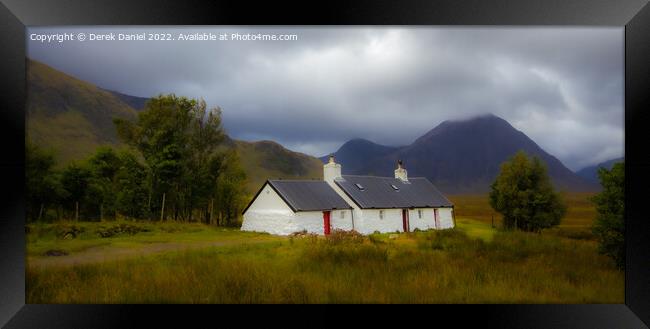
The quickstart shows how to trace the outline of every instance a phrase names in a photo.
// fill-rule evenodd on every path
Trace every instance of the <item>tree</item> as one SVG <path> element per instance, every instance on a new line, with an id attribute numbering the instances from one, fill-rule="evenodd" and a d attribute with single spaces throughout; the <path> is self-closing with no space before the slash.
<path id="1" fill-rule="evenodd" d="M 147 177 L 149 176 L 147 168 L 138 159 L 136 154 L 125 149 L 118 154 L 120 165 L 115 175 L 115 208 L 116 212 L 129 218 L 137 219 L 138 218 L 144 218 L 148 216 L 147 202 L 148 202 L 148 186 Z"/>
<path id="2" fill-rule="evenodd" d="M 115 217 L 115 177 L 121 165 L 121 160 L 113 149 L 107 146 L 102 146 L 97 149 L 95 153 L 88 159 L 86 164 L 91 175 L 89 179 L 87 193 L 90 201 L 85 204 L 94 208 L 96 216 L 100 219 Z"/>
<path id="3" fill-rule="evenodd" d="M 545 166 L 539 158 L 535 157 L 531 159 L 522 151 L 518 151 L 510 160 L 503 163 L 498 176 L 491 186 L 489 201 L 493 209 L 503 215 L 504 227 L 508 229 L 517 229 L 525 231 L 539 232 L 543 229 L 558 225 L 566 212 L 566 206 L 559 195 L 553 188 Z"/>
<path id="4" fill-rule="evenodd" d="M 173 95 L 157 96 L 148 101 L 143 111 L 139 113 L 137 121 L 132 122 L 121 119 L 114 120 L 120 139 L 141 153 L 144 160 L 147 174 L 148 192 L 146 211 L 150 218 L 172 218 L 193 221 L 196 215 L 202 215 L 204 220 L 208 221 L 217 191 L 214 189 L 223 166 L 215 165 L 223 156 L 218 149 L 225 136 L 221 123 L 221 112 L 219 108 L 207 109 L 206 102 Z"/>
<path id="5" fill-rule="evenodd" d="M 86 205 L 84 201 L 88 200 L 88 188 L 91 177 L 91 172 L 84 166 L 80 164 L 72 163 L 63 170 L 61 180 L 62 187 L 66 192 L 63 199 L 66 209 L 72 212 L 75 220 L 79 220 L 82 215 L 79 213 L 84 210 L 80 207 L 85 207 Z"/>
<path id="6" fill-rule="evenodd" d="M 244 185 L 246 178 L 245 173 L 240 164 L 238 154 L 234 151 L 230 151 L 222 161 L 222 167 L 217 180 L 216 189 L 217 202 L 216 215 L 218 225 L 233 226 L 238 224 L 239 215 L 245 206 L 244 201 L 245 194 Z"/>
<path id="7" fill-rule="evenodd" d="M 60 184 L 60 177 L 54 169 L 55 162 L 53 154 L 45 151 L 26 140 L 25 153 L 25 178 L 27 218 L 31 220 L 40 220 L 44 218 L 47 211 L 48 206 L 54 204 L 58 201 L 59 196 L 63 193 Z"/>
<path id="8" fill-rule="evenodd" d="M 625 266 L 624 227 L 624 161 L 614 164 L 611 170 L 599 167 L 598 174 L 603 190 L 591 199 L 596 204 L 597 215 L 592 230 L 599 241 L 599 252 L 608 256 L 614 259 L 618 267 L 623 270 Z"/>

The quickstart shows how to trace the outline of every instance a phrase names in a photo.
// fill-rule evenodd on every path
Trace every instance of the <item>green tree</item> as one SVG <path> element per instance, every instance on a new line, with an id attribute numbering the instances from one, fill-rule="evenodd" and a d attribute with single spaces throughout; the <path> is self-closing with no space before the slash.
<path id="1" fill-rule="evenodd" d="M 212 211 L 216 191 L 215 187 L 222 165 L 214 166 L 223 156 L 218 149 L 225 136 L 221 123 L 221 112 L 219 108 L 207 109 L 206 102 L 177 96 L 173 95 L 161 95 L 150 100 L 139 114 L 136 123 L 119 119 L 114 120 L 120 139 L 141 153 L 147 170 L 148 193 L 146 209 L 151 218 L 170 218 L 192 221 L 196 219 L 195 215 L 202 215 L 207 222 Z"/>
<path id="2" fill-rule="evenodd" d="M 87 161 L 86 165 L 91 174 L 88 183 L 88 188 L 87 192 L 89 201 L 86 205 L 94 209 L 95 217 L 102 219 L 115 217 L 115 198 L 116 186 L 115 177 L 121 165 L 121 160 L 113 149 L 107 146 L 102 146 L 97 149 L 95 153 Z"/>
<path id="3" fill-rule="evenodd" d="M 62 187 L 65 192 L 63 198 L 64 206 L 76 221 L 83 217 L 83 207 L 87 206 L 84 201 L 88 200 L 88 189 L 90 182 L 92 173 L 84 166 L 80 164 L 72 163 L 65 168 L 62 173 L 61 180 Z"/>
<path id="4" fill-rule="evenodd" d="M 503 223 L 505 228 L 536 232 L 559 224 L 566 211 L 566 206 L 558 193 L 554 190 L 545 166 L 539 158 L 535 157 L 531 159 L 522 151 L 518 151 L 510 160 L 503 163 L 498 176 L 491 186 L 489 201 L 493 209 L 503 215 Z"/>
<path id="5" fill-rule="evenodd" d="M 613 258 L 620 269 L 625 269 L 624 221 L 624 162 L 620 162 L 613 165 L 611 171 L 600 167 L 598 174 L 603 190 L 591 199 L 596 204 L 597 215 L 592 230 L 599 241 L 599 252 Z"/>
<path id="6" fill-rule="evenodd" d="M 55 161 L 54 155 L 39 148 L 26 140 L 25 151 L 25 178 L 27 219 L 32 220 L 42 220 L 45 216 L 48 206 L 54 205 L 58 201 L 59 197 L 63 192 L 61 187 L 59 174 L 54 170 Z"/>
<path id="7" fill-rule="evenodd" d="M 244 185 L 246 179 L 246 175 L 240 164 L 239 157 L 235 151 L 230 151 L 222 161 L 220 173 L 217 180 L 216 189 L 216 219 L 218 225 L 233 226 L 237 225 L 240 213 L 245 205 L 244 201 L 245 195 Z"/>
<path id="8" fill-rule="evenodd" d="M 119 153 L 120 166 L 115 175 L 115 208 L 116 212 L 128 218 L 136 219 L 140 218 L 144 218 L 148 216 L 147 202 L 148 202 L 148 184 L 147 180 L 149 176 L 147 169 L 138 159 L 136 154 L 128 150 L 124 150 Z"/>
<path id="9" fill-rule="evenodd" d="M 138 114 L 137 122 L 132 122 L 122 119 L 114 120 L 120 139 L 140 152 L 144 159 L 150 175 L 147 180 L 149 186 L 147 208 L 152 217 L 156 218 L 157 213 L 163 211 L 163 199 L 166 203 L 165 210 L 172 209 L 179 211 L 179 203 L 183 200 L 179 193 L 182 186 L 181 180 L 186 169 L 183 162 L 188 156 L 187 152 L 189 144 L 188 134 L 191 118 L 191 112 L 198 102 L 182 97 L 177 97 L 173 95 L 160 95 L 149 100 L 146 104 L 145 109 Z"/>

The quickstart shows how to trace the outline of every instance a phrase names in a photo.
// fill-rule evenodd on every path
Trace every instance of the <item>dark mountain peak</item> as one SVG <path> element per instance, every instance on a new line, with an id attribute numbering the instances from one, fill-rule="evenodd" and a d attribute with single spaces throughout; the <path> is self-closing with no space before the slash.
<path id="1" fill-rule="evenodd" d="M 391 148 L 366 141 L 351 141 L 343 145 L 336 154 L 337 162 L 341 163 L 344 174 L 391 176 L 397 160 L 403 160 L 411 175 L 426 177 L 444 191 L 455 193 L 482 193 L 489 190 L 489 186 L 499 172 L 500 165 L 521 150 L 532 156 L 537 156 L 547 165 L 549 174 L 558 189 L 577 191 L 593 190 L 595 185 L 577 176 L 567 168 L 556 158 L 546 152 L 531 139 L 502 118 L 490 113 L 480 115 L 461 119 L 444 121 L 408 146 Z"/>
<path id="2" fill-rule="evenodd" d="M 351 139 L 342 145 L 355 144 L 375 144 L 373 142 L 363 138 L 357 137 Z"/>
<path id="3" fill-rule="evenodd" d="M 345 174 L 360 172 L 365 172 L 367 166 L 372 165 L 368 160 L 382 157 L 394 152 L 400 148 L 396 147 L 378 144 L 369 140 L 361 138 L 353 138 L 342 145 L 334 154 L 337 162 L 342 164 L 342 172 Z M 327 162 L 329 155 L 327 155 L 320 158 L 323 163 Z"/>
<path id="4" fill-rule="evenodd" d="M 416 140 L 412 145 L 422 143 L 435 138 L 440 135 L 448 134 L 461 135 L 467 135 L 466 139 L 472 136 L 477 138 L 496 137 L 496 135 L 511 134 L 526 136 L 516 129 L 506 120 L 491 113 L 488 113 L 461 119 L 444 121 Z"/>
<path id="5" fill-rule="evenodd" d="M 491 113 L 486 113 L 465 118 L 454 120 L 450 120 L 446 121 L 448 126 L 463 127 L 470 127 L 483 126 L 491 128 L 497 127 L 512 127 L 508 121 L 502 118 Z"/>
<path id="6" fill-rule="evenodd" d="M 376 143 L 366 139 L 360 138 L 353 138 L 342 145 L 339 149 L 339 151 L 343 149 L 349 148 L 366 147 L 378 147 L 382 148 L 387 147 L 391 148 L 390 147 L 379 144 Z"/>

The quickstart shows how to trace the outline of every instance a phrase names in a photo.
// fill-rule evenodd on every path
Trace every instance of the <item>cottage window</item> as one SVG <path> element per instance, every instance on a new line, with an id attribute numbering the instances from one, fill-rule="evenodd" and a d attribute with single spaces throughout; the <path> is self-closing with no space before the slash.
<path id="1" fill-rule="evenodd" d="M 341 211 L 340 213 L 340 217 L 341 219 L 345 218 L 345 211 Z"/>
<path id="2" fill-rule="evenodd" d="M 379 218 L 382 219 L 384 218 L 384 212 L 385 211 L 381 210 L 379 212 Z"/>
<path id="3" fill-rule="evenodd" d="M 422 210 L 418 210 L 418 218 L 421 219 L 422 217 Z"/>

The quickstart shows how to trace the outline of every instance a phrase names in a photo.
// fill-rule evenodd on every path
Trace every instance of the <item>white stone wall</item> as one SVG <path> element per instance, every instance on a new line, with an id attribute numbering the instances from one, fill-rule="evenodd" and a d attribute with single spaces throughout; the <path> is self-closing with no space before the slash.
<path id="1" fill-rule="evenodd" d="M 266 183 L 262 190 L 247 210 L 246 212 L 253 211 L 267 211 L 271 210 L 278 211 L 293 211 L 282 199 L 268 183 Z"/>
<path id="2" fill-rule="evenodd" d="M 415 231 L 416 228 L 422 230 L 435 229 L 434 212 L 432 208 L 419 208 L 421 209 L 416 208 L 416 209 L 409 210 L 409 226 L 411 231 Z M 418 214 L 418 210 L 420 210 L 423 218 L 419 218 Z"/>
<path id="3" fill-rule="evenodd" d="M 277 235 L 287 235 L 301 230 L 299 220 L 291 210 L 287 211 L 272 210 L 256 211 L 247 210 L 243 217 L 243 221 L 241 229 L 243 231 L 265 232 Z"/>
<path id="4" fill-rule="evenodd" d="M 452 211 L 453 211 L 452 208 L 439 208 L 438 213 L 439 215 L 440 229 L 444 229 L 453 228 L 454 226 Z"/>
<path id="5" fill-rule="evenodd" d="M 320 234 L 320 235 L 324 234 L 324 226 L 323 211 L 302 211 L 295 213 L 296 217 L 296 228 L 294 232 L 305 230 L 310 233 Z"/>
<path id="6" fill-rule="evenodd" d="M 363 234 L 370 234 L 376 231 L 383 233 L 396 232 L 394 231 L 403 232 L 403 226 L 401 209 L 384 209 L 384 215 L 382 220 L 379 215 L 380 210 L 376 209 L 363 209 L 361 212 L 362 217 L 358 222 L 355 216 L 355 223 L 358 223 L 357 231 Z"/>
<path id="7" fill-rule="evenodd" d="M 282 235 L 287 235 L 302 230 L 301 223 L 293 211 L 267 183 L 257 197 L 243 215 L 243 221 L 241 230 L 246 231 L 266 232 L 271 234 Z"/>
<path id="8" fill-rule="evenodd" d="M 267 183 L 243 216 L 242 230 L 247 231 L 267 232 L 278 235 L 286 235 L 306 229 L 309 233 L 324 234 L 324 220 L 322 211 L 293 212 L 290 208 Z M 376 231 L 383 233 L 397 232 L 403 232 L 402 209 L 383 209 L 384 215 L 382 220 L 379 215 L 380 209 L 359 209 L 335 184 L 331 184 L 337 193 L 352 206 L 353 210 L 332 210 L 330 216 L 330 222 L 332 230 L 337 229 L 349 230 L 354 229 L 363 234 L 370 234 Z M 415 209 L 409 210 L 409 225 L 410 231 L 418 230 L 435 229 L 434 210 L 430 208 Z M 438 208 L 438 212 L 440 227 L 437 229 L 445 229 L 454 227 L 452 208 Z M 422 210 L 422 219 L 418 215 L 418 210 Z M 346 214 L 341 218 L 341 211 Z"/>
<path id="9" fill-rule="evenodd" d="M 379 219 L 379 209 L 364 209 L 360 211 L 362 215 L 359 219 L 355 218 L 355 222 L 358 226 L 357 231 L 363 234 L 370 234 L 376 231 L 383 233 L 388 233 L 398 231 L 403 233 L 402 209 L 384 209 L 384 220 Z M 417 229 L 421 230 L 436 229 L 434 217 L 434 209 L 430 208 L 426 208 L 416 209 L 418 208 L 409 210 L 409 228 L 411 232 Z M 451 208 L 438 208 L 439 224 L 438 229 L 446 229 L 454 227 Z M 418 210 L 422 210 L 422 219 L 418 215 Z"/>
<path id="10" fill-rule="evenodd" d="M 330 223 L 333 231 L 335 229 L 340 229 L 348 231 L 353 229 L 352 220 L 353 210 L 349 209 L 344 210 L 332 210 L 330 214 Z M 341 216 L 342 212 L 344 214 L 342 218 Z"/>
<path id="11" fill-rule="evenodd" d="M 245 231 L 267 232 L 272 234 L 281 235 L 288 235 L 292 233 L 305 230 L 310 233 L 314 233 L 320 235 L 324 234 L 324 219 L 322 211 L 302 211 L 294 213 L 290 211 L 259 210 L 255 211 L 248 210 L 244 215 L 244 220 L 241 229 Z M 337 229 L 352 230 L 351 219 L 352 210 L 334 210 L 330 214 L 330 224 L 332 230 Z M 344 218 L 340 218 L 341 211 L 345 213 Z"/>

